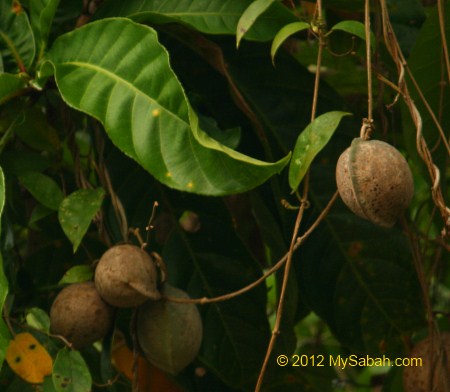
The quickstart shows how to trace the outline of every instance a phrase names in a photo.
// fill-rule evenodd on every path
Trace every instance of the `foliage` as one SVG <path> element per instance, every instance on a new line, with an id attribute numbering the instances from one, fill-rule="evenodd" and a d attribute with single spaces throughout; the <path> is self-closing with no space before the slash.
<path id="1" fill-rule="evenodd" d="M 263 373 L 263 391 L 370 391 L 376 384 L 388 392 L 401 391 L 401 367 L 332 367 L 330 357 L 406 357 L 412 345 L 434 323 L 442 331 L 450 329 L 450 280 L 448 234 L 448 181 L 449 77 L 440 27 L 450 40 L 450 8 L 439 18 L 438 6 L 425 6 L 418 0 L 389 0 L 387 20 L 378 1 L 373 3 L 371 32 L 375 127 L 370 137 L 390 142 L 405 155 L 414 175 L 415 193 L 411 206 L 394 228 L 380 228 L 352 214 L 335 195 L 335 168 L 338 157 L 360 133 L 363 118 L 367 117 L 366 36 L 363 0 L 337 0 L 319 1 L 231 0 L 66 0 L 0 0 L 0 310 L 0 389 L 6 391 L 131 391 L 134 382 L 147 391 L 252 391 Z M 159 371 L 150 381 L 140 373 L 133 310 L 118 309 L 114 329 L 100 342 L 75 351 L 65 339 L 51 334 L 49 311 L 54 297 L 65 285 L 92 279 L 97 259 L 111 246 L 121 242 L 144 243 L 148 251 L 161 256 L 161 278 L 197 299 L 203 325 L 203 341 L 196 360 L 174 377 Z M 24 332 L 34 338 L 40 353 L 53 359 L 52 371 L 27 379 L 23 370 L 6 364 L 7 351 Z M 409 64 L 405 82 L 399 78 L 403 55 Z M 396 38 L 386 42 L 382 31 L 392 25 Z M 260 370 L 267 355 L 266 372 Z M 280 367 L 283 354 L 289 362 Z M 268 351 L 270 338 L 276 345 Z M 316 366 L 322 357 L 325 366 Z"/>

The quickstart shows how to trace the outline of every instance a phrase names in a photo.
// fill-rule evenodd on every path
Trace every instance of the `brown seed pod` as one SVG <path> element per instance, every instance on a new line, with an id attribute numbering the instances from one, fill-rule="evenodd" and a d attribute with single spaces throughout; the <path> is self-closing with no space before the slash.
<path id="1" fill-rule="evenodd" d="M 72 284 L 64 288 L 56 297 L 50 309 L 50 317 L 51 333 L 64 336 L 77 349 L 88 345 L 104 337 L 111 327 L 113 322 L 114 308 L 103 301 L 92 282 L 78 283 Z"/>
<path id="2" fill-rule="evenodd" d="M 193 304 L 177 303 L 162 300 L 157 302 L 149 301 L 138 308 L 137 321 L 137 334 L 139 343 L 144 354 L 151 363 L 163 370 L 172 374 L 176 374 L 189 364 L 196 356 L 200 348 L 203 332 L 202 321 L 197 307 Z M 165 284 L 164 289 L 164 294 L 171 297 L 190 298 L 184 291 Z"/>
<path id="3" fill-rule="evenodd" d="M 95 271 L 95 285 L 100 294 L 105 301 L 117 307 L 135 307 L 140 305 L 149 299 L 159 299 L 160 295 L 157 289 L 157 271 L 154 263 L 149 254 L 142 249 L 133 245 L 124 244 L 112 247 L 104 253 L 99 261 Z"/>
<path id="4" fill-rule="evenodd" d="M 450 332 L 441 333 L 440 339 L 436 338 L 433 343 L 433 348 L 429 337 L 415 345 L 408 356 L 422 361 L 415 366 L 403 367 L 403 384 L 405 392 L 445 392 L 450 391 Z"/>
<path id="5" fill-rule="evenodd" d="M 376 140 L 363 140 L 358 138 L 353 140 L 351 146 L 343 152 L 338 161 L 336 169 L 336 179 L 338 190 L 343 201 L 355 214 L 383 227 L 392 227 L 408 206 L 412 198 L 414 190 L 412 175 L 406 160 L 395 148 L 384 142 Z"/>

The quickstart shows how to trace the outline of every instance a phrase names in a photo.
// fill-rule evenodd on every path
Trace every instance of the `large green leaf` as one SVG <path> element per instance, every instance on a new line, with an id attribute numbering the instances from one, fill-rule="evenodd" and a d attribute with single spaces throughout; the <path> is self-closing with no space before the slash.
<path id="1" fill-rule="evenodd" d="M 54 17 L 59 4 L 59 0 L 34 0 L 30 2 L 30 14 L 31 26 L 33 30 L 38 48 L 39 52 L 39 57 L 41 57 L 46 46 L 52 23 Z"/>
<path id="2" fill-rule="evenodd" d="M 146 0 L 137 2 L 113 0 L 106 2 L 96 15 L 96 18 L 116 16 L 126 16 L 138 21 L 144 21 L 157 24 L 174 23 L 181 23 L 206 34 L 222 34 L 235 35 L 239 19 L 243 13 L 252 2 L 252 0 L 208 0 L 168 0 L 164 1 L 152 0 Z M 277 2 L 264 12 L 245 35 L 246 39 L 263 41 L 270 40 L 282 26 L 296 20 L 295 16 L 284 6 Z"/>
<path id="3" fill-rule="evenodd" d="M 21 72 L 30 67 L 33 61 L 35 54 L 35 42 L 33 33 L 27 15 L 18 3 L 11 0 L 4 0 L 0 2 L 0 54 L 4 61 L 6 70 L 12 71 L 16 71 L 17 67 Z"/>
<path id="4" fill-rule="evenodd" d="M 100 208 L 104 197 L 104 191 L 101 187 L 93 190 L 89 189 L 81 189 L 72 193 L 62 201 L 59 207 L 58 216 L 59 221 L 64 232 L 73 245 L 73 251 L 76 251 L 88 229 L 95 215 Z"/>
<path id="5" fill-rule="evenodd" d="M 202 194 L 219 195 L 242 192 L 257 186 L 282 169 L 287 162 L 289 156 L 275 163 L 262 162 L 237 152 L 221 144 L 199 129 L 197 116 L 191 108 L 180 84 L 170 67 L 166 50 L 159 43 L 155 31 L 126 19 L 117 18 L 95 22 L 59 38 L 49 53 L 47 59 L 53 65 L 58 88 L 68 104 L 97 118 L 103 123 L 111 139 L 120 149 L 139 163 L 161 182 L 176 189 Z"/>
<path id="6" fill-rule="evenodd" d="M 0 73 L 0 105 L 9 99 L 14 97 L 18 92 L 26 86 L 26 82 L 23 79 L 16 75 L 5 73 Z"/>
<path id="7" fill-rule="evenodd" d="M 92 387 L 92 378 L 89 369 L 80 353 L 74 350 L 70 350 L 67 348 L 63 348 L 58 353 L 54 363 L 52 377 L 55 389 L 59 392 L 90 392 Z"/>

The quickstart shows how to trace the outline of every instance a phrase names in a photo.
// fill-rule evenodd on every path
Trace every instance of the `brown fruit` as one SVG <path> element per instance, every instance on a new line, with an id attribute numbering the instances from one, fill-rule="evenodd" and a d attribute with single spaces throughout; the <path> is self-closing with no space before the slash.
<path id="1" fill-rule="evenodd" d="M 412 366 L 404 367 L 403 372 L 403 384 L 405 392 L 446 392 L 450 391 L 450 333 L 445 332 L 441 334 L 441 339 L 435 338 L 432 347 L 430 338 L 427 338 L 416 345 L 411 351 L 409 357 L 412 358 L 421 358 L 422 362 L 422 366 Z"/>
<path id="2" fill-rule="evenodd" d="M 63 336 L 74 345 L 75 348 L 80 348 L 88 345 L 104 337 L 111 327 L 113 322 L 114 308 L 103 301 L 92 282 L 85 282 L 70 285 L 64 288 L 56 297 L 51 307 L 50 313 L 51 333 Z"/>
<path id="3" fill-rule="evenodd" d="M 408 206 L 412 198 L 414 190 L 412 175 L 406 160 L 395 148 L 384 142 L 376 140 L 363 140 L 358 138 L 353 140 L 351 146 L 343 152 L 338 161 L 336 171 L 336 179 L 338 190 L 343 201 L 355 214 L 383 227 L 392 227 Z"/>
<path id="4" fill-rule="evenodd" d="M 163 300 L 159 301 L 148 301 L 138 309 L 137 324 L 137 334 L 139 343 L 145 356 L 152 364 L 169 373 L 176 374 L 193 361 L 199 350 L 201 343 L 203 330 L 201 317 L 197 308 L 194 304 L 176 303 Z M 185 292 L 166 284 L 164 288 L 164 294 L 171 297 L 189 298 Z"/>
<path id="5" fill-rule="evenodd" d="M 154 263 L 149 254 L 139 247 L 132 245 L 125 244 L 115 246 L 111 248 L 103 254 L 96 268 L 95 275 L 95 284 L 97 289 L 104 300 L 117 307 L 135 307 L 140 305 L 149 299 L 159 299 L 160 295 L 157 289 L 157 271 Z"/>

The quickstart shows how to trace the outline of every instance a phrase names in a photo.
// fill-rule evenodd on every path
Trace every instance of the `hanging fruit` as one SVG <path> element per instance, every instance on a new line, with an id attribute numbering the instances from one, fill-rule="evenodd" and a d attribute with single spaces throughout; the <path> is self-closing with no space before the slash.
<path id="1" fill-rule="evenodd" d="M 112 326 L 114 314 L 114 308 L 105 302 L 100 296 L 92 282 L 78 283 L 72 284 L 64 288 L 56 297 L 51 307 L 50 314 L 51 331 L 53 334 L 62 335 L 78 349 L 93 343 L 105 336 Z"/>
<path id="2" fill-rule="evenodd" d="M 338 190 L 343 201 L 355 214 L 383 227 L 392 227 L 408 206 L 413 196 L 414 188 L 412 175 L 409 167 L 405 159 L 397 149 L 384 142 L 376 140 L 365 140 L 357 138 L 352 141 L 351 146 L 344 151 L 338 161 L 336 171 L 336 179 Z"/>
<path id="3" fill-rule="evenodd" d="M 405 392 L 426 392 L 430 391 L 439 392 L 445 392 L 450 390 L 450 332 L 443 332 L 439 338 L 434 339 L 433 344 L 431 344 L 431 339 L 427 338 L 418 343 L 411 351 L 409 357 L 421 361 L 415 366 L 408 366 L 403 368 L 403 384 Z"/>
<path id="4" fill-rule="evenodd" d="M 95 284 L 98 291 L 104 300 L 110 304 L 117 307 L 135 307 L 140 305 L 149 299 L 157 300 L 161 297 L 157 289 L 157 271 L 154 262 L 149 254 L 139 247 L 127 244 L 123 244 L 114 246 L 104 253 L 100 259 L 95 272 Z"/>
<path id="5" fill-rule="evenodd" d="M 188 365 L 196 356 L 199 350 L 202 339 L 203 330 L 201 317 L 197 308 L 194 304 L 176 303 L 162 299 L 161 301 L 148 301 L 138 309 L 137 326 L 137 334 L 139 343 L 144 354 L 149 361 L 161 369 L 172 374 L 176 374 Z M 189 298 L 186 292 L 166 284 L 164 288 L 164 295 L 171 297 Z"/>

